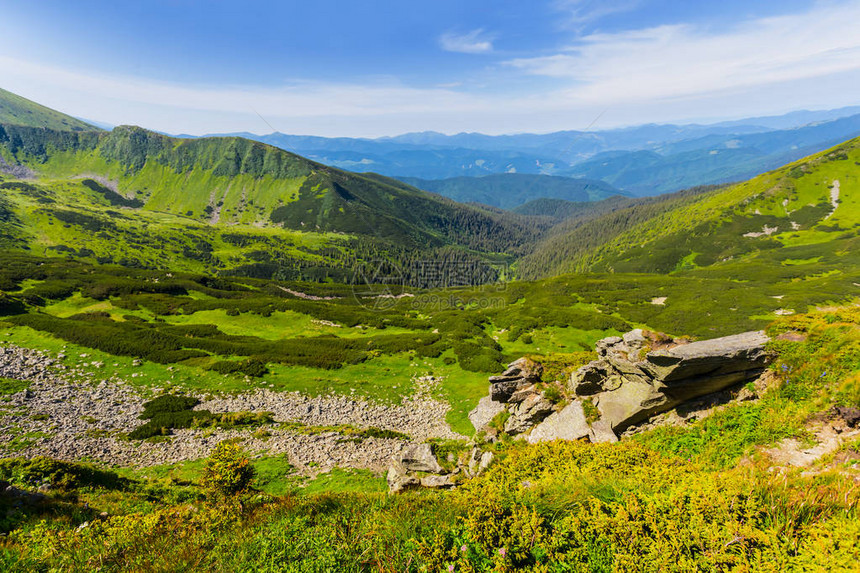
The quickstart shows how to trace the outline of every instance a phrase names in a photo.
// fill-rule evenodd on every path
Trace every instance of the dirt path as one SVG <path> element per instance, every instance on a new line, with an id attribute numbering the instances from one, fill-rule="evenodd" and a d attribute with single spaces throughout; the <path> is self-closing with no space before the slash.
<path id="1" fill-rule="evenodd" d="M 830 214 L 825 217 L 825 221 L 834 215 L 839 205 L 840 189 L 840 184 L 839 180 L 834 180 L 830 190 L 830 199 L 833 209 Z"/>
<path id="2" fill-rule="evenodd" d="M 764 448 L 760 450 L 769 457 L 775 466 L 801 468 L 808 468 L 813 474 L 830 468 L 833 464 L 826 464 L 820 468 L 820 462 L 828 456 L 840 450 L 843 445 L 857 439 L 860 435 L 860 427 L 851 427 L 843 420 L 837 417 L 813 422 L 808 428 L 811 435 L 811 440 L 806 440 L 791 438 L 783 440 L 771 448 Z"/>

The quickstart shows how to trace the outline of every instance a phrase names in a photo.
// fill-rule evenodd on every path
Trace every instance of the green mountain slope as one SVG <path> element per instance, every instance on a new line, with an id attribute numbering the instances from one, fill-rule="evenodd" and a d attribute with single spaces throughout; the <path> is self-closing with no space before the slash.
<path id="1" fill-rule="evenodd" d="M 609 211 L 636 204 L 639 200 L 618 195 L 600 201 L 580 202 L 567 201 L 562 199 L 536 199 L 512 209 L 513 213 L 529 216 L 550 217 L 559 222 L 567 219 L 591 217 L 600 215 Z"/>
<path id="2" fill-rule="evenodd" d="M 512 209 L 533 200 L 541 198 L 560 199 L 579 202 L 596 201 L 615 195 L 625 194 L 609 184 L 595 179 L 586 179 L 545 175 L 509 173 L 475 177 L 459 177 L 437 180 L 401 177 L 402 181 L 421 189 L 437 193 L 460 202 L 475 202 L 506 209 Z"/>
<path id="3" fill-rule="evenodd" d="M 570 271 L 649 272 L 664 273 L 695 268 L 762 264 L 799 265 L 850 255 L 846 248 L 855 242 L 860 221 L 858 178 L 860 174 L 860 139 L 856 139 L 739 184 L 696 193 L 686 192 L 655 199 L 627 210 L 598 217 L 565 232 L 560 227 L 521 263 L 521 267 L 527 276 L 538 276 Z M 595 233 L 601 230 L 604 235 L 595 241 Z"/>
<path id="4" fill-rule="evenodd" d="M 60 130 L 85 131 L 95 131 L 99 128 L 31 101 L 27 99 L 0 88 L 0 123 L 10 124 L 34 127 L 41 127 Z"/>
<path id="5" fill-rule="evenodd" d="M 0 238 L 8 246 L 33 250 L 57 249 L 70 255 L 128 264 L 205 271 L 233 271 L 269 277 L 298 275 L 272 270 L 297 267 L 348 268 L 367 260 L 409 261 L 438 249 L 455 249 L 444 258 L 474 260 L 493 253 L 515 253 L 534 240 L 549 223 L 538 224 L 517 216 L 460 204 L 386 178 L 361 176 L 324 166 L 267 145 L 239 138 L 176 139 L 127 125 L 108 132 L 79 132 L 0 124 L 0 173 L 6 172 L 1 206 L 9 223 Z M 314 273 L 297 276 L 316 278 Z"/>

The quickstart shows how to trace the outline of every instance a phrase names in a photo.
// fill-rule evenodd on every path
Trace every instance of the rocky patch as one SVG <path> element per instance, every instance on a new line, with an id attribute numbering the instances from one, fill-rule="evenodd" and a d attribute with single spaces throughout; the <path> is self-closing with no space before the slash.
<path id="1" fill-rule="evenodd" d="M 63 356 L 53 357 L 48 354 L 16 347 L 0 347 L 0 377 L 29 381 L 29 388 L 0 400 L 0 457 L 43 455 L 70 461 L 95 460 L 108 465 L 129 466 L 147 466 L 173 463 L 205 457 L 223 439 L 240 438 L 247 449 L 257 455 L 286 455 L 299 472 L 310 475 L 336 467 L 364 468 L 383 473 L 390 459 L 412 443 L 406 439 L 370 437 L 351 439 L 335 431 L 307 434 L 289 427 L 279 428 L 280 422 L 313 426 L 335 426 L 344 424 L 361 428 L 373 427 L 402 433 L 417 441 L 433 438 L 461 439 L 444 421 L 449 406 L 431 397 L 439 379 L 425 378 L 413 380 L 417 392 L 398 404 L 386 405 L 340 396 L 309 397 L 296 393 L 278 393 L 266 390 L 217 397 L 198 395 L 202 402 L 196 407 L 217 413 L 243 411 L 272 413 L 276 423 L 260 429 L 179 429 L 160 440 L 130 441 L 124 435 L 145 422 L 139 418 L 147 399 L 140 390 L 120 380 L 78 381 L 63 364 Z"/>

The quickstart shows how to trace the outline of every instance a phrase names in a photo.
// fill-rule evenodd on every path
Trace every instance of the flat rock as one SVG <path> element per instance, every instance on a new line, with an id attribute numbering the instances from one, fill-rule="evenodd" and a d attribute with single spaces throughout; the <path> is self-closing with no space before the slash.
<path id="1" fill-rule="evenodd" d="M 429 476 L 425 476 L 420 479 L 420 485 L 423 487 L 435 489 L 448 489 L 454 487 L 456 484 L 452 475 L 431 475 Z"/>
<path id="2" fill-rule="evenodd" d="M 714 375 L 762 368 L 767 365 L 770 357 L 764 348 L 769 339 L 763 331 L 753 331 L 735 335 L 685 344 L 668 349 L 657 350 L 647 353 L 645 367 L 655 378 L 667 383 L 685 378 L 707 375 Z"/>
<path id="3" fill-rule="evenodd" d="M 591 429 L 586 419 L 581 402 L 573 401 L 563 409 L 552 414 L 539 424 L 535 426 L 527 438 L 528 443 L 532 444 L 556 440 L 576 440 L 589 437 Z"/>

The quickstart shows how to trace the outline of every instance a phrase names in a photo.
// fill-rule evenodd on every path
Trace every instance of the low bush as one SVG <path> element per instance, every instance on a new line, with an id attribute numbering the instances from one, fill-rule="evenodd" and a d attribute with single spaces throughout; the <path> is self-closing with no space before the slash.
<path id="1" fill-rule="evenodd" d="M 218 444 L 207 460 L 204 467 L 203 484 L 208 491 L 217 496 L 228 496 L 237 494 L 249 488 L 254 476 L 254 470 L 242 447 L 231 441 L 225 441 Z"/>
<path id="2" fill-rule="evenodd" d="M 173 429 L 215 427 L 229 428 L 239 426 L 260 425 L 269 424 L 274 421 L 271 412 L 233 412 L 214 414 L 207 410 L 192 410 L 199 402 L 197 398 L 166 394 L 158 397 L 144 404 L 144 411 L 139 418 L 148 421 L 129 432 L 128 437 L 132 439 L 142 440 L 158 436 L 168 435 Z"/>
<path id="3" fill-rule="evenodd" d="M 0 478 L 25 487 L 37 487 L 45 485 L 60 489 L 71 489 L 83 487 L 99 487 L 113 489 L 125 489 L 129 484 L 128 480 L 119 477 L 116 473 L 98 468 L 92 465 L 87 464 L 67 462 L 46 457 L 39 456 L 31 459 L 19 458 L 13 458 L 0 460 Z"/>
<path id="4" fill-rule="evenodd" d="M 258 378 L 266 375 L 269 371 L 266 365 L 263 361 L 255 359 L 249 359 L 242 361 L 220 361 L 211 365 L 209 369 L 222 374 L 231 374 L 244 375 Z"/>

